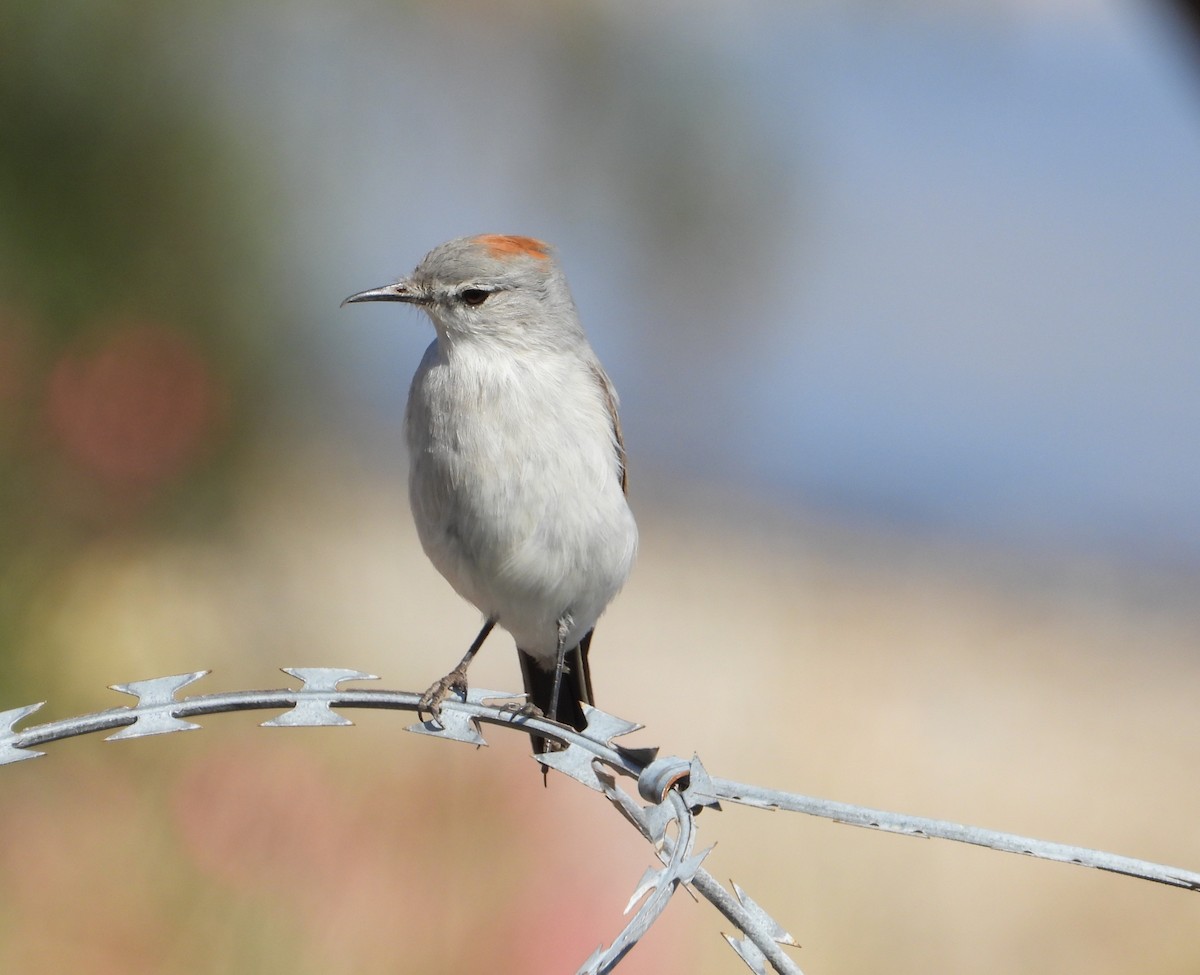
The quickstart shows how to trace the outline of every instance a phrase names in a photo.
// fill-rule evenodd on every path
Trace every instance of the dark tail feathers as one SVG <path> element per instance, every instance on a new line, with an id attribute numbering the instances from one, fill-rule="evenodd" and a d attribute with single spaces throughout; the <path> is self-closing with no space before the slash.
<path id="1" fill-rule="evenodd" d="M 580 703 L 594 704 L 588 657 L 588 652 L 594 629 L 585 635 L 578 646 L 566 652 L 557 710 L 551 714 L 551 703 L 555 674 L 553 664 L 545 670 L 535 658 L 522 650 L 518 650 L 524 683 L 529 703 L 537 707 L 546 717 L 582 731 L 587 723 Z M 531 735 L 533 752 L 536 756 L 544 751 L 546 740 L 542 736 Z"/>

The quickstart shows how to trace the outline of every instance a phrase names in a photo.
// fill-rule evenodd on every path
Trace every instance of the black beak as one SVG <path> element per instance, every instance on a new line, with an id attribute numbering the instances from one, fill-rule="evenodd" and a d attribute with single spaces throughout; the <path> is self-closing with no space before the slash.
<path id="1" fill-rule="evenodd" d="M 350 303 L 374 301 L 391 301 L 420 304 L 425 303 L 426 299 L 421 293 L 417 291 L 406 281 L 400 281 L 383 287 L 353 294 L 342 301 L 340 307 Z"/>

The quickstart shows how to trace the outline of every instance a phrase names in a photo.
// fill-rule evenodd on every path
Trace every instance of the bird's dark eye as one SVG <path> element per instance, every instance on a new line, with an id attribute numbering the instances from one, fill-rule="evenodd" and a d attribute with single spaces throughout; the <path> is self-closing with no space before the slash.
<path id="1" fill-rule="evenodd" d="M 463 302 L 470 306 L 478 306 L 483 304 L 491 294 L 489 291 L 476 288 L 468 288 L 461 292 L 460 296 Z"/>

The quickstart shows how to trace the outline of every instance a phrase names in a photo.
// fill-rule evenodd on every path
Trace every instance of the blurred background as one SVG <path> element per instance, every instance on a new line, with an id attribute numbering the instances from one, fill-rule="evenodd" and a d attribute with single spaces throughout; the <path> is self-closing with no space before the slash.
<path id="1" fill-rule="evenodd" d="M 538 2 L 9 3 L 0 19 L 0 710 L 48 699 L 37 721 L 123 704 L 106 684 L 212 667 L 200 691 L 281 685 L 280 666 L 352 666 L 417 691 L 455 663 L 479 623 L 420 554 L 407 509 L 400 422 L 409 379 L 433 331 L 414 310 L 337 306 L 344 295 L 393 280 L 443 239 L 479 231 L 533 234 L 557 244 L 592 340 L 620 390 L 642 549 L 637 571 L 597 632 L 593 674 L 602 707 L 647 725 L 634 742 L 702 758 L 713 774 L 1200 868 L 1200 742 L 1194 730 L 1200 663 L 1200 274 L 1200 60 L 1184 14 L 1153 0 Z M 119 744 L 79 739 L 4 772 L 0 793 L 0 970 L 30 973 L 572 971 L 622 924 L 618 914 L 651 858 L 638 837 L 594 797 L 565 779 L 544 788 L 523 739 L 495 731 L 485 752 L 403 735 L 400 715 L 356 714 L 353 730 L 258 731 L 265 714 L 212 717 L 202 733 Z M 1196 972 L 1200 904 L 1193 895 L 1092 872 L 734 807 L 700 821 L 712 873 L 735 879 L 796 936 L 805 972 Z M 680 896 L 621 972 L 737 972 L 715 911 Z M 515 655 L 501 636 L 472 669 L 477 686 L 518 687 Z"/>

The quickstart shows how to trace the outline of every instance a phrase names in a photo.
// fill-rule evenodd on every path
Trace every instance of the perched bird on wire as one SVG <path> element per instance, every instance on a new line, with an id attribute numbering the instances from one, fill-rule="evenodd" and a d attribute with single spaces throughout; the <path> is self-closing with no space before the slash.
<path id="1" fill-rule="evenodd" d="M 562 269 L 547 244 L 525 236 L 484 235 L 454 239 L 431 250 L 410 276 L 383 287 L 351 295 L 343 303 L 390 301 L 416 305 L 427 313 L 436 331 L 411 383 L 405 422 L 410 461 L 410 504 L 424 552 L 455 590 L 484 614 L 484 625 L 458 666 L 428 689 L 420 705 L 436 717 L 448 693 L 466 690 L 468 665 L 496 624 L 515 639 L 529 703 L 547 717 L 582 731 L 586 723 L 581 703 L 594 704 L 588 657 L 596 622 L 629 576 L 637 548 L 637 528 L 626 499 L 626 460 L 614 388 L 586 338 Z M 547 739 L 533 735 L 535 755 L 551 747 Z"/>

